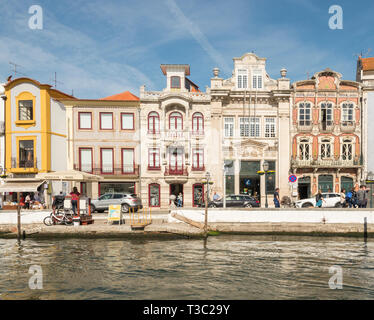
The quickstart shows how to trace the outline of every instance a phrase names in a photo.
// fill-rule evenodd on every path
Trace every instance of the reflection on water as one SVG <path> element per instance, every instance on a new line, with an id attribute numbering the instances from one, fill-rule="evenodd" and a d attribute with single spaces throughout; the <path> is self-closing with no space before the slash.
<path id="1" fill-rule="evenodd" d="M 0 240 L 0 299 L 374 299 L 374 242 L 365 243 L 356 239 L 326 238 L 221 236 L 209 238 L 205 245 L 203 240 L 175 240 L 171 241 L 159 240 L 89 240 L 23 241 L 19 246 L 15 240 Z M 41 265 L 43 270 L 43 290 L 29 290 L 28 281 L 31 276 L 28 272 L 30 265 Z M 328 283 L 330 277 L 329 268 L 334 265 L 343 267 L 343 290 L 330 290 Z"/>

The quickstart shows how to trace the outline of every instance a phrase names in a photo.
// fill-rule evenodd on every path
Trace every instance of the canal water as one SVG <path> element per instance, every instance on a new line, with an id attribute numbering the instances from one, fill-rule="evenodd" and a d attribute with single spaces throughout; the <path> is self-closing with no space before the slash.
<path id="1" fill-rule="evenodd" d="M 210 238 L 205 242 L 201 240 L 63 240 L 23 241 L 19 246 L 16 240 L 0 240 L 0 299 L 374 299 L 374 242 L 363 243 L 362 239 L 285 237 L 220 236 Z M 29 285 L 30 274 L 28 269 L 34 265 L 41 266 L 43 283 L 43 289 L 30 290 Z M 330 274 L 329 269 L 333 266 L 341 267 L 343 288 L 334 290 L 329 288 L 329 280 L 335 274 Z"/>

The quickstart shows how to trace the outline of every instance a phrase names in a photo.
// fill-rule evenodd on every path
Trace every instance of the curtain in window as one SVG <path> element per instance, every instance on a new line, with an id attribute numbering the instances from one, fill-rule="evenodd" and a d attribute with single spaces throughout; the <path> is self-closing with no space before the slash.
<path id="1" fill-rule="evenodd" d="M 113 114 L 109 113 L 102 113 L 101 115 L 100 113 L 101 121 L 101 129 L 113 129 Z"/>
<path id="2" fill-rule="evenodd" d="M 122 114 L 122 129 L 129 130 L 135 129 L 133 128 L 134 120 L 134 115 L 132 114 Z"/>
<path id="3" fill-rule="evenodd" d="M 101 158 L 102 172 L 105 173 L 109 173 L 113 172 L 113 150 L 111 149 L 101 149 Z"/>
<path id="4" fill-rule="evenodd" d="M 91 113 L 79 113 L 79 125 L 80 129 L 91 129 Z"/>
<path id="5" fill-rule="evenodd" d="M 123 172 L 134 172 L 134 153 L 132 149 L 124 149 L 122 150 L 123 162 Z"/>
<path id="6" fill-rule="evenodd" d="M 80 170 L 84 172 L 92 172 L 92 150 L 90 149 L 80 149 L 80 156 L 81 166 Z"/>

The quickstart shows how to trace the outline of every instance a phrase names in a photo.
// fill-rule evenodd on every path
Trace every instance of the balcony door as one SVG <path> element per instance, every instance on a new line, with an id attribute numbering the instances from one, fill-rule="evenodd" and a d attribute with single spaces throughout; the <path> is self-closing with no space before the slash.
<path id="1" fill-rule="evenodd" d="M 169 148 L 169 161 L 170 173 L 179 173 L 183 172 L 183 160 L 184 148 L 180 147 L 171 147 L 173 148 Z"/>

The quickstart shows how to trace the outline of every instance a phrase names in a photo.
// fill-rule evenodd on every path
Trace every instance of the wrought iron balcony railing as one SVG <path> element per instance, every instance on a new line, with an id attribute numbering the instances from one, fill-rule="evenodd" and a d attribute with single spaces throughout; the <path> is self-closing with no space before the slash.
<path id="1" fill-rule="evenodd" d="M 174 176 L 172 175 L 179 176 L 188 176 L 188 173 L 187 168 L 182 167 L 184 166 L 178 167 L 176 167 L 166 166 L 164 175 L 167 176 Z"/>
<path id="2" fill-rule="evenodd" d="M 136 166 L 123 166 L 117 165 L 113 167 L 103 166 L 93 166 L 87 165 L 81 164 L 83 165 L 76 165 L 78 164 L 74 165 L 74 169 L 80 171 L 94 174 L 99 175 L 133 175 L 138 176 L 139 174 L 139 166 L 135 165 Z"/>

